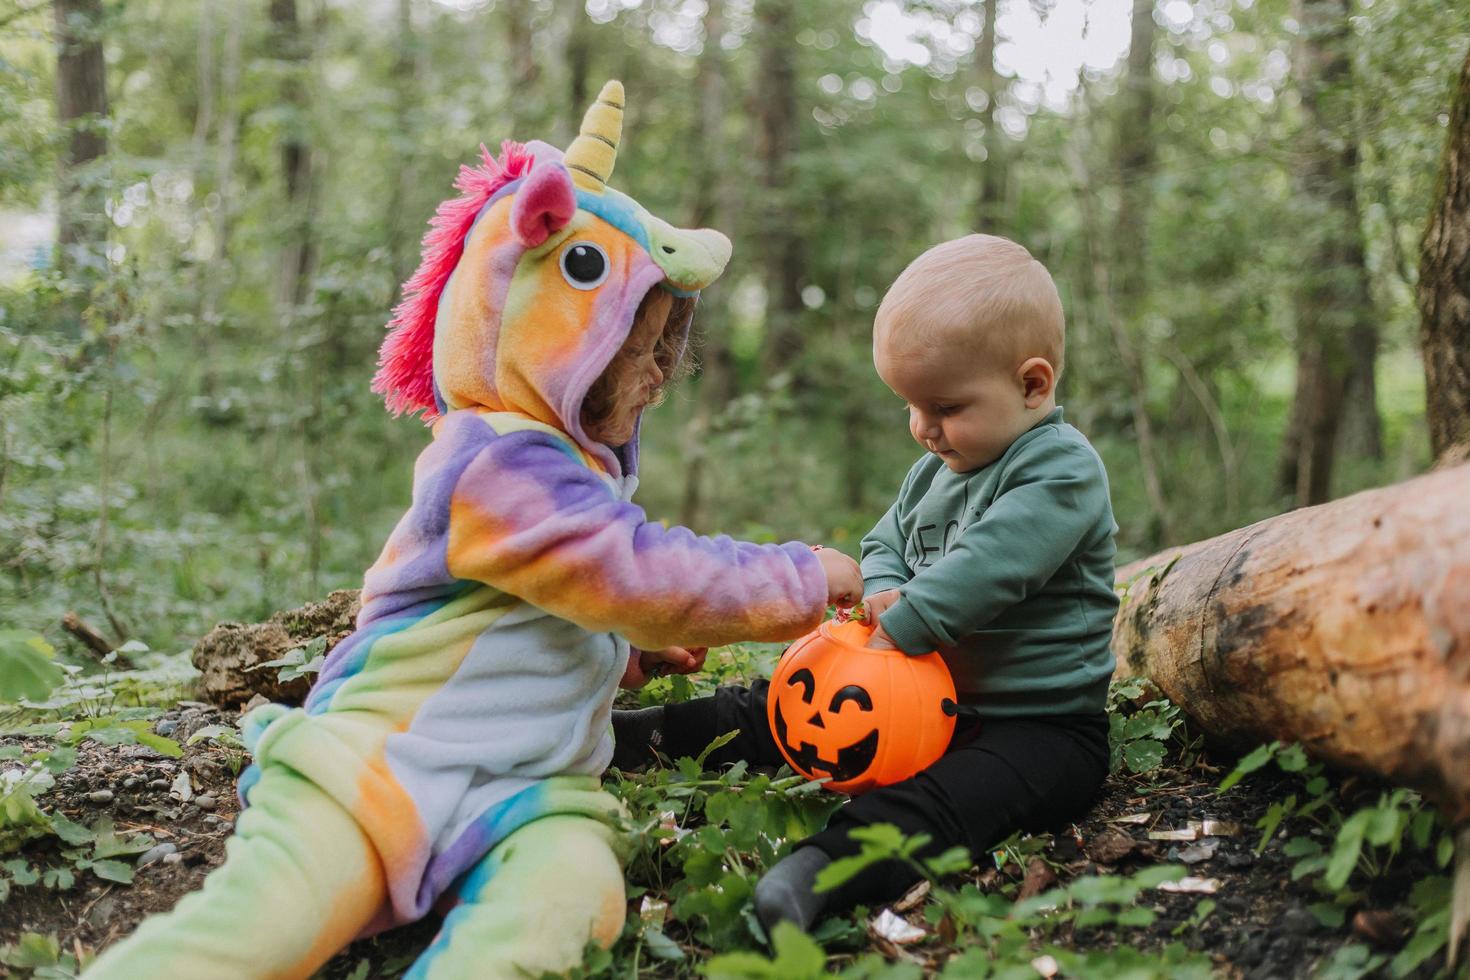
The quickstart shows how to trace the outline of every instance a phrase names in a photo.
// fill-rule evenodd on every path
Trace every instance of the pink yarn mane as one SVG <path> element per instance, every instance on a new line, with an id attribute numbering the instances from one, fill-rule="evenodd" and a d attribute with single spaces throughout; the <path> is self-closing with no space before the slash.
<path id="1" fill-rule="evenodd" d="M 422 410 L 426 423 L 439 417 L 433 393 L 432 351 L 439 300 L 447 282 L 462 255 L 465 239 L 479 211 L 495 192 L 528 172 L 534 160 L 524 144 L 505 140 L 498 160 L 481 144 L 481 166 L 462 166 L 454 185 L 463 194 L 440 204 L 422 243 L 422 264 L 404 285 L 404 298 L 395 308 L 379 353 L 379 366 L 371 390 L 384 395 L 387 407 L 395 415 Z"/>

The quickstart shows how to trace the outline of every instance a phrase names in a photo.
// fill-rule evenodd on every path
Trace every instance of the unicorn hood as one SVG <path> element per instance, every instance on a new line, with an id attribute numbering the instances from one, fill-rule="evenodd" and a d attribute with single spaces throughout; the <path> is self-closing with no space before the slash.
<path id="1" fill-rule="evenodd" d="M 624 96 L 622 84 L 610 80 L 586 114 L 579 134 L 565 154 L 546 143 L 504 143 L 498 160 L 481 146 L 482 164 L 461 169 L 456 185 L 463 195 L 441 205 L 424 240 L 422 265 L 404 287 L 405 299 L 394 311 L 373 386 L 395 414 L 421 411 L 428 422 L 458 408 L 516 412 L 562 430 L 617 478 L 635 474 L 637 463 L 637 436 L 624 447 L 607 447 L 588 438 L 580 422 L 581 406 L 589 389 L 625 342 L 640 302 L 654 287 L 691 297 L 721 275 L 732 249 L 727 238 L 714 230 L 680 230 L 653 216 L 629 197 L 607 186 L 621 137 Z"/>

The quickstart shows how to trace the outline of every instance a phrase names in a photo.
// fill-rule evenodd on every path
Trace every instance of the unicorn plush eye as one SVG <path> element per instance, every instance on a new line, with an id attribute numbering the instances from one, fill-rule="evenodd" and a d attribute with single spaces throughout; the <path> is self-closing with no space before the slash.
<path id="1" fill-rule="evenodd" d="M 576 242 L 561 253 L 560 264 L 563 276 L 570 285 L 579 290 L 591 290 L 602 284 L 607 277 L 610 266 L 606 253 L 596 244 L 589 242 Z"/>

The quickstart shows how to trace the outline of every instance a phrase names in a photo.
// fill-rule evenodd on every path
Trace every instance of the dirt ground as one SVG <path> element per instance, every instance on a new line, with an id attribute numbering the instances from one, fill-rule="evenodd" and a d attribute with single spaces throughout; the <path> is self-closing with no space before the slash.
<path id="1" fill-rule="evenodd" d="M 1405 901 L 1413 882 L 1431 870 L 1405 859 L 1376 880 L 1359 915 L 1335 929 L 1322 926 L 1306 907 L 1319 899 L 1308 884 L 1292 882 L 1280 838 L 1256 856 L 1254 823 L 1271 803 L 1292 790 L 1281 778 L 1258 772 L 1224 796 L 1215 791 L 1221 773 L 1165 767 L 1145 777 L 1115 777 L 1077 833 L 1056 835 L 1047 849 L 1048 867 L 1060 868 L 1061 878 L 1112 870 L 1126 872 L 1168 860 L 1191 864 L 1191 875 L 1216 881 L 1216 910 L 1200 924 L 1184 926 L 1202 895 L 1153 891 L 1143 901 L 1159 913 L 1153 926 L 1120 934 L 1142 948 L 1158 948 L 1176 939 L 1211 956 L 1222 976 L 1249 978 L 1303 977 L 1347 942 L 1367 942 L 1385 953 L 1401 945 L 1412 923 Z M 120 831 L 149 833 L 169 854 L 158 854 L 138 869 L 132 885 L 113 884 L 83 873 L 70 891 L 52 891 L 41 886 L 17 887 L 0 909 L 0 943 L 12 942 L 25 932 L 55 933 L 66 950 L 92 952 L 130 933 L 146 915 L 170 908 L 220 862 L 238 810 L 231 751 L 206 743 L 187 747 L 183 759 L 170 759 L 139 745 L 99 746 L 83 742 L 76 767 L 62 775 L 45 801 L 73 820 L 90 824 L 106 812 Z M 321 975 L 331 977 L 398 976 L 432 937 L 436 924 L 427 922 L 356 944 L 334 960 Z M 234 713 L 187 701 L 161 718 L 155 729 L 181 742 L 204 725 L 233 723 Z M 1081 949 L 1112 947 L 1120 933 L 1102 927 L 1057 937 L 1057 944 Z M 1150 832 L 1187 829 L 1192 821 L 1207 821 L 1204 840 L 1150 840 Z M 56 842 L 32 845 L 20 855 L 42 864 Z M 180 772 L 191 774 L 192 795 L 184 802 L 175 791 Z M 998 883 L 996 871 L 980 874 L 981 885 Z M 1427 965 L 1415 975 L 1433 976 L 1437 970 Z M 1033 873 L 1044 878 L 1040 862 L 1033 862 Z"/>

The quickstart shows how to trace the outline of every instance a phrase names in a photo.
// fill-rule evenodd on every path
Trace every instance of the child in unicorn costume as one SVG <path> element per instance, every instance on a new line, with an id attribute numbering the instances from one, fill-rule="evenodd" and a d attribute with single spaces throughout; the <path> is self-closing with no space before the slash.
<path id="1" fill-rule="evenodd" d="M 694 295 L 721 274 L 730 242 L 717 232 L 676 230 L 607 185 L 621 133 L 623 87 L 607 83 L 566 155 L 545 143 L 505 144 L 501 156 L 460 172 L 460 198 L 442 204 L 384 346 L 376 387 L 395 411 L 422 411 L 433 423 L 433 441 L 416 462 L 412 504 L 365 578 L 358 629 L 331 653 L 304 708 L 260 707 L 241 722 L 256 760 L 239 781 L 243 810 L 224 865 L 196 892 L 99 958 L 89 978 L 307 977 L 351 940 L 450 906 L 440 933 L 407 975 L 414 977 L 499 977 L 567 970 L 579 962 L 589 939 L 608 946 L 620 932 L 626 910 L 614 801 L 598 784 L 613 751 L 609 723 L 614 690 L 641 650 L 793 638 L 818 625 L 828 601 L 858 594 L 862 582 L 851 559 L 796 543 L 758 546 L 650 523 L 628 500 L 636 482 L 638 416 L 682 352 Z"/>

